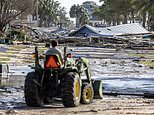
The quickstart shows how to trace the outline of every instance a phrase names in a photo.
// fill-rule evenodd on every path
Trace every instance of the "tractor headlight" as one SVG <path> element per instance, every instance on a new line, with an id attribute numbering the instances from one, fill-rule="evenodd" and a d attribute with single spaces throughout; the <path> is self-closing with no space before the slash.
<path id="1" fill-rule="evenodd" d="M 31 56 L 33 60 L 35 57 L 35 53 L 32 53 Z"/>

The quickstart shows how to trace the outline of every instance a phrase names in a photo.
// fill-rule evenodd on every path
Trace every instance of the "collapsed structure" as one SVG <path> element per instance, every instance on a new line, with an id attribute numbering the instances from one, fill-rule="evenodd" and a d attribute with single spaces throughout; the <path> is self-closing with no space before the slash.
<path id="1" fill-rule="evenodd" d="M 125 24 L 116 26 L 106 27 L 105 28 L 99 27 L 93 27 L 89 25 L 85 25 L 80 28 L 77 30 L 70 33 L 69 36 L 82 37 L 90 37 L 94 36 L 98 37 L 102 36 L 103 37 L 112 37 L 116 36 L 129 35 L 138 35 L 149 34 L 151 33 L 144 28 L 138 23 L 132 23 L 130 24 Z"/>

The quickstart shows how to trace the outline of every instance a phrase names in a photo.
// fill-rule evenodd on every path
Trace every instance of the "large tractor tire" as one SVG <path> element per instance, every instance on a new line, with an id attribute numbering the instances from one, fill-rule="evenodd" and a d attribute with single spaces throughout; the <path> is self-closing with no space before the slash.
<path id="1" fill-rule="evenodd" d="M 83 84 L 82 86 L 81 99 L 81 103 L 84 104 L 90 104 L 93 100 L 94 95 L 94 91 L 92 85 L 90 84 Z"/>
<path id="2" fill-rule="evenodd" d="M 42 105 L 42 101 L 40 95 L 39 91 L 40 93 L 40 89 L 39 87 L 35 81 L 39 82 L 38 81 L 38 77 L 35 72 L 31 72 L 29 73 L 28 73 L 25 80 L 24 91 L 25 101 L 28 106 L 34 107 L 38 107 Z"/>
<path id="3" fill-rule="evenodd" d="M 81 85 L 79 75 L 75 73 L 71 72 L 70 72 L 65 75 L 67 76 L 64 76 L 63 83 L 62 82 L 63 86 L 62 85 L 63 89 L 63 105 L 66 107 L 74 107 L 79 105 L 80 104 L 81 92 Z"/>

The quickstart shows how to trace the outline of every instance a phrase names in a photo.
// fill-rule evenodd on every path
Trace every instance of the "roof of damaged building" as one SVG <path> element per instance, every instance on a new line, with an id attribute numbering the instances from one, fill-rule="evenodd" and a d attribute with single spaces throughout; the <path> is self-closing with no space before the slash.
<path id="1" fill-rule="evenodd" d="M 89 36 L 109 36 L 124 35 L 133 35 L 142 34 L 151 33 L 144 28 L 138 23 L 132 23 L 130 24 L 126 24 L 114 26 L 102 28 L 100 27 L 93 27 L 89 25 L 85 25 L 80 28 L 74 32 L 69 35 L 73 36 L 86 36 L 84 37 Z"/>

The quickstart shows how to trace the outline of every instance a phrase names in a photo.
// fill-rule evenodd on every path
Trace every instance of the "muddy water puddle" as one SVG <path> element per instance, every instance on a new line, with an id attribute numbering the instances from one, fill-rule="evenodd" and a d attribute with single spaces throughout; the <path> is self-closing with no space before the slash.
<path id="1" fill-rule="evenodd" d="M 154 92 L 154 78 L 112 78 L 108 79 L 110 78 L 106 79 L 104 79 L 106 78 L 102 79 L 103 83 L 103 88 L 104 86 L 103 91 L 106 92 L 115 92 L 121 94 L 119 93 L 123 93 L 125 92 L 127 94 L 137 94 L 135 95 L 140 94 L 149 93 L 153 94 Z"/>
<path id="2" fill-rule="evenodd" d="M 28 66 L 19 66 L 9 65 L 9 78 L 7 79 L 1 79 L 0 82 L 0 87 L 7 86 L 11 86 L 9 87 L 14 86 L 23 86 L 25 77 L 27 74 L 29 72 L 34 71 Z"/>
<path id="3" fill-rule="evenodd" d="M 25 104 L 24 99 L 23 87 L 19 87 L 19 86 L 17 87 L 6 87 L 0 88 L 0 109 L 9 109 L 17 107 L 22 107 L 20 106 Z"/>
<path id="4" fill-rule="evenodd" d="M 10 109 L 12 108 L 25 106 L 24 95 L 24 83 L 25 77 L 28 72 L 32 71 L 30 67 L 26 66 L 16 66 L 10 65 L 9 68 L 10 69 L 9 72 L 9 78 L 7 79 L 1 79 L 0 82 L 0 109 Z"/>

